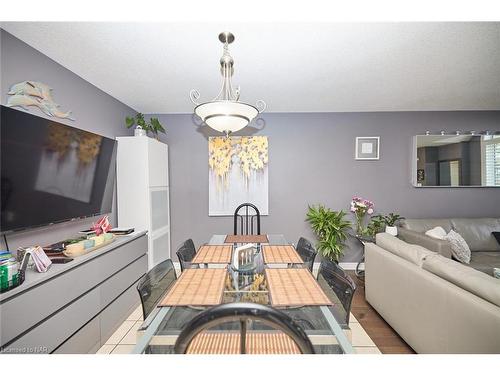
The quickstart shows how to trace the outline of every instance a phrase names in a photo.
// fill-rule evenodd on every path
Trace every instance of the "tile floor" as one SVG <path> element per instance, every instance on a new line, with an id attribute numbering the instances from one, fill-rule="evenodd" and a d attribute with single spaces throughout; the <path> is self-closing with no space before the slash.
<path id="1" fill-rule="evenodd" d="M 96 354 L 130 354 L 136 343 L 137 334 L 137 330 L 142 323 L 142 309 L 139 305 L 134 312 L 130 315 L 99 350 Z M 381 353 L 377 347 L 353 315 L 351 314 L 350 320 L 351 334 L 351 342 L 357 354 L 379 354 Z"/>
<path id="2" fill-rule="evenodd" d="M 139 304 L 134 311 L 121 325 L 98 351 L 97 354 L 130 354 L 135 346 L 137 338 L 137 330 L 143 322 L 142 312 L 142 308 Z M 355 317 L 351 313 L 350 320 L 350 326 L 351 330 L 350 339 L 356 353 L 361 354 L 382 354 Z M 181 274 L 177 264 L 176 270 L 178 275 Z M 316 266 L 314 272 L 317 272 Z"/>
<path id="3" fill-rule="evenodd" d="M 134 311 L 121 325 L 98 351 L 97 354 L 130 354 L 136 343 L 137 330 L 143 322 L 142 311 L 142 307 L 139 305 Z"/>

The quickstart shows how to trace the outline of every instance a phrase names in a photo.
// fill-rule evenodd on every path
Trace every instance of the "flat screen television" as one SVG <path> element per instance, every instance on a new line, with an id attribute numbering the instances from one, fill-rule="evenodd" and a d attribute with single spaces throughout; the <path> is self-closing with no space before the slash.
<path id="1" fill-rule="evenodd" d="M 112 139 L 18 110 L 1 106 L 1 120 L 0 124 L 1 142 L 0 163 L 1 185 L 1 209 L 0 232 L 4 233 L 26 229 L 74 219 L 87 217 L 111 212 L 115 179 L 116 141 Z"/>

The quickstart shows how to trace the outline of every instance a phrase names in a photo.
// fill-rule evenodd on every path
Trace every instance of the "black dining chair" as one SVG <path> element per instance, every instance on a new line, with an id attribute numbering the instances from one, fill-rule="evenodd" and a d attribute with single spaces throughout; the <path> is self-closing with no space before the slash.
<path id="1" fill-rule="evenodd" d="M 176 253 L 180 263 L 181 272 L 183 272 L 185 268 L 190 268 L 190 262 L 192 261 L 196 254 L 196 249 L 194 243 L 192 239 L 189 239 L 184 242 L 181 245 L 178 249 Z"/>
<path id="2" fill-rule="evenodd" d="M 255 234 L 260 235 L 260 212 L 256 206 L 250 203 L 243 203 L 237 207 L 234 213 L 234 235 L 253 235 Z"/>
<path id="3" fill-rule="evenodd" d="M 235 354 L 244 354 L 248 353 L 257 354 L 279 354 L 272 352 L 271 345 L 266 345 L 266 337 L 274 342 L 278 339 L 274 331 L 265 332 L 259 329 L 259 340 L 263 344 L 260 348 L 256 345 L 252 345 L 253 332 L 247 330 L 249 322 L 252 322 L 267 326 L 284 334 L 281 338 L 293 341 L 294 345 L 290 345 L 291 351 L 283 354 L 299 353 L 304 354 L 314 354 L 313 345 L 303 329 L 284 313 L 269 306 L 259 304 L 236 302 L 216 306 L 202 312 L 189 322 L 180 333 L 175 343 L 174 350 L 175 354 L 222 354 L 217 338 L 219 337 L 221 342 L 226 342 L 230 339 L 229 334 L 235 332 L 234 330 L 227 330 L 207 331 L 210 329 L 231 323 L 237 323 L 239 339 L 233 347 L 224 347 Z M 213 335 L 210 340 L 211 345 L 203 349 L 197 346 L 195 351 L 190 345 L 201 334 Z"/>
<path id="4" fill-rule="evenodd" d="M 176 279 L 176 275 L 173 262 L 169 259 L 160 263 L 147 272 L 146 274 L 142 276 L 137 285 L 137 289 L 139 293 L 141 301 L 144 320 L 151 313 Z"/>
<path id="5" fill-rule="evenodd" d="M 336 263 L 327 259 L 323 259 L 320 264 L 317 280 L 323 290 L 334 304 L 332 312 L 340 325 L 349 326 L 349 320 L 352 300 L 356 289 L 356 285 L 350 276 Z"/>
<path id="6" fill-rule="evenodd" d="M 303 237 L 300 237 L 298 242 L 296 246 L 296 250 L 304 262 L 305 266 L 313 273 L 313 268 L 314 262 L 317 252 L 312 243 Z"/>

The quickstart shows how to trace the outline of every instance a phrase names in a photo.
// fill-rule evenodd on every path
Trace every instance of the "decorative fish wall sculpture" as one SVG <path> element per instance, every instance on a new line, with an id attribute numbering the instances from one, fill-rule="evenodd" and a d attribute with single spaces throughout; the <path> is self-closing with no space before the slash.
<path id="1" fill-rule="evenodd" d="M 26 110 L 29 110 L 28 107 L 33 106 L 37 107 L 44 113 L 49 116 L 67 119 L 74 121 L 75 119 L 71 117 L 71 111 L 64 112 L 59 109 L 60 105 L 54 102 L 52 95 L 52 88 L 43 83 L 34 81 L 24 81 L 12 85 L 7 94 L 9 95 L 7 103 L 7 107 L 21 107 Z"/>

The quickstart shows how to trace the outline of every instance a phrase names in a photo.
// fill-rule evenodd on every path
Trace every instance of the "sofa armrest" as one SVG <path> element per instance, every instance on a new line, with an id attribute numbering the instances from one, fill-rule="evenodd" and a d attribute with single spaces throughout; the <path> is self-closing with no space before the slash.
<path id="1" fill-rule="evenodd" d="M 415 244 L 419 245 L 430 250 L 438 253 L 443 256 L 450 259 L 452 255 L 450 243 L 444 240 L 435 239 L 426 235 L 422 233 L 400 227 L 398 230 L 398 236 L 404 241 L 408 243 Z"/>

